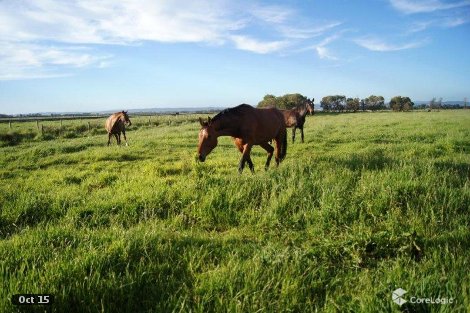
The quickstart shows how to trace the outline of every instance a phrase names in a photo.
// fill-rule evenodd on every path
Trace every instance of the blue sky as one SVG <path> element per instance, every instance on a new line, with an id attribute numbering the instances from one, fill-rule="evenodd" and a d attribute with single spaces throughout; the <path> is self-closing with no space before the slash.
<path id="1" fill-rule="evenodd" d="M 320 101 L 323 96 L 334 94 L 363 98 L 372 94 L 385 96 L 386 101 L 397 95 L 408 96 L 415 100 L 429 100 L 434 97 L 450 100 L 462 100 L 470 95 L 470 0 L 311 0 L 293 1 L 203 0 L 197 1 L 175 0 L 101 0 L 0 0 L 0 113 L 90 111 L 166 107 L 233 106 L 243 102 L 255 105 L 267 94 L 280 95 L 297 92 Z"/>

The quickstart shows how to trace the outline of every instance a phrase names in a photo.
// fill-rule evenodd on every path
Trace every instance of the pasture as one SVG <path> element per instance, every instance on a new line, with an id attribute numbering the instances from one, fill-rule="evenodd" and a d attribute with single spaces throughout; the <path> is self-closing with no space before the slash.
<path id="1" fill-rule="evenodd" d="M 305 143 L 291 143 L 289 128 L 287 157 L 278 168 L 263 169 L 266 153 L 258 146 L 251 151 L 256 174 L 247 171 L 238 176 L 237 166 L 241 155 L 228 137 L 222 138 L 203 164 L 196 162 L 197 133 L 200 127 L 196 116 L 174 117 L 148 124 L 146 118 L 131 118 L 133 125 L 127 131 L 129 147 L 108 146 L 103 119 L 93 120 L 89 130 L 84 121 L 66 121 L 63 129 L 48 133 L 37 134 L 36 123 L 0 124 L 0 312 L 45 311 L 44 307 L 14 307 L 9 300 L 15 293 L 51 293 L 56 297 L 51 312 L 401 312 L 466 312 L 470 305 L 470 110 L 436 112 L 329 114 L 308 115 L 305 126 Z M 391 301 L 391 292 L 399 287 L 409 291 L 406 296 L 453 297 L 453 304 L 406 304 L 401 307 Z"/>

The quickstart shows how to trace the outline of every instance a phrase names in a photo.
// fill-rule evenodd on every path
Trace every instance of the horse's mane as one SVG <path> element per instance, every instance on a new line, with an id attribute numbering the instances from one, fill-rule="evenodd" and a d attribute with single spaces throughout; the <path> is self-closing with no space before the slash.
<path id="1" fill-rule="evenodd" d="M 238 116 L 242 115 L 243 111 L 247 109 L 247 108 L 251 108 L 253 107 L 247 104 L 241 104 L 235 107 L 225 109 L 212 118 L 212 122 L 214 122 L 222 118 L 224 118 L 232 116 Z"/>

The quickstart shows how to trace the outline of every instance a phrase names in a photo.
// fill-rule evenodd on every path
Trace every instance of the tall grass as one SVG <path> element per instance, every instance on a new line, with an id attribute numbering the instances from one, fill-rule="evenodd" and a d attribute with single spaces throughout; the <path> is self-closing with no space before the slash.
<path id="1" fill-rule="evenodd" d="M 470 171 L 470 112 L 462 111 L 325 115 L 308 117 L 305 129 L 306 143 L 289 143 L 287 158 L 279 167 L 263 171 L 266 155 L 260 147 L 251 152 L 256 173 L 236 174 L 240 155 L 229 138 L 223 138 L 204 164 L 195 162 L 198 125 L 195 121 L 147 126 L 137 123 L 128 132 L 130 147 L 106 146 L 107 136 L 101 133 L 73 138 L 55 137 L 54 141 L 32 140 L 1 148 L 0 161 L 0 312 L 20 312 L 25 308 L 12 306 L 9 299 L 15 293 L 53 293 L 56 299 L 51 311 L 56 312 L 265 312 L 374 312 L 406 310 L 416 312 L 466 312 L 470 305 L 469 265 L 470 255 L 469 175 Z M 399 287 L 408 291 L 407 296 L 454 297 L 454 303 L 446 305 L 408 303 L 401 307 L 391 301 L 391 292 Z M 45 308 L 34 307 L 39 312 Z"/>

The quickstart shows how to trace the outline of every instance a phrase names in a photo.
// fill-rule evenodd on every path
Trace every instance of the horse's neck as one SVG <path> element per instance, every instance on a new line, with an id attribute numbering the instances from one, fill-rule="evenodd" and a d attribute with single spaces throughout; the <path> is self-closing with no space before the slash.
<path id="1" fill-rule="evenodd" d="M 124 120 L 122 116 L 118 116 L 114 123 L 114 125 L 120 125 L 118 126 L 124 128 Z"/>
<path id="2" fill-rule="evenodd" d="M 297 111 L 300 116 L 305 117 L 307 114 L 307 109 L 305 105 L 301 105 L 303 106 L 297 108 Z"/>
<path id="3" fill-rule="evenodd" d="M 217 137 L 222 136 L 233 136 L 236 132 L 238 128 L 238 127 L 235 126 L 225 122 L 223 120 L 219 120 L 215 122 L 214 128 L 216 131 L 216 133 Z"/>

